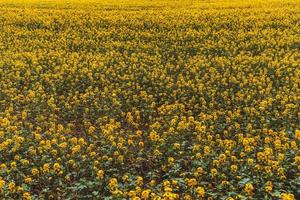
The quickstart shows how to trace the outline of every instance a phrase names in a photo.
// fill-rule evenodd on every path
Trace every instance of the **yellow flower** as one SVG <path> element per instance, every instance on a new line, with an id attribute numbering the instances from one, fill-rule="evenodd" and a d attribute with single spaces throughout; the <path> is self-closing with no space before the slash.
<path id="1" fill-rule="evenodd" d="M 164 189 L 165 192 L 172 192 L 174 190 L 169 186 L 165 186 Z"/>
<path id="2" fill-rule="evenodd" d="M 219 160 L 213 160 L 213 166 L 219 166 L 220 164 Z"/>
<path id="3" fill-rule="evenodd" d="M 80 138 L 78 141 L 79 145 L 83 146 L 83 145 L 87 143 L 85 142 L 84 138 Z"/>
<path id="4" fill-rule="evenodd" d="M 24 187 L 18 186 L 17 189 L 18 192 L 21 193 L 22 193 L 24 189 L 22 188 Z"/>
<path id="5" fill-rule="evenodd" d="M 119 162 L 123 162 L 124 160 L 124 156 L 123 155 L 119 155 L 117 159 Z"/>
<path id="6" fill-rule="evenodd" d="M 300 156 L 295 156 L 294 161 L 296 163 L 300 163 Z"/>
<path id="7" fill-rule="evenodd" d="M 129 111 L 126 116 L 127 120 L 128 123 L 133 124 L 134 120 L 133 122 L 133 117 L 131 113 Z"/>
<path id="8" fill-rule="evenodd" d="M 35 176 L 39 174 L 39 170 L 37 168 L 33 168 L 31 171 L 32 175 Z"/>
<path id="9" fill-rule="evenodd" d="M 148 190 L 143 190 L 141 194 L 141 198 L 144 199 L 149 199 L 149 197 L 151 190 L 147 189 Z"/>
<path id="10" fill-rule="evenodd" d="M 65 142 L 63 142 L 59 144 L 59 147 L 63 149 L 65 149 L 67 147 L 67 143 Z"/>
<path id="11" fill-rule="evenodd" d="M 224 162 L 226 159 L 226 155 L 224 154 L 220 154 L 219 158 L 220 162 Z"/>
<path id="12" fill-rule="evenodd" d="M 64 179 L 66 180 L 64 181 L 70 182 L 71 180 L 70 176 L 66 175 Z"/>
<path id="13" fill-rule="evenodd" d="M 197 187 L 196 189 L 196 193 L 197 197 L 199 197 L 204 198 L 205 194 L 205 191 L 203 187 Z"/>
<path id="14" fill-rule="evenodd" d="M 194 173 L 195 178 L 196 177 L 201 176 L 204 172 L 203 168 L 202 167 L 198 167 Z"/>
<path id="15" fill-rule="evenodd" d="M 26 119 L 28 115 L 26 111 L 25 110 L 21 112 L 21 116 L 22 120 L 25 120 Z"/>
<path id="16" fill-rule="evenodd" d="M 90 134 L 93 134 L 95 132 L 96 128 L 92 126 L 90 126 L 88 130 L 89 135 Z"/>
<path id="17" fill-rule="evenodd" d="M 90 153 L 90 155 L 91 157 L 95 157 L 96 155 L 96 151 L 95 153 L 94 151 Z"/>
<path id="18" fill-rule="evenodd" d="M 113 190 L 117 189 L 118 185 L 118 182 L 116 178 L 113 178 L 109 180 L 109 186 L 111 190 Z"/>
<path id="19" fill-rule="evenodd" d="M 14 192 L 15 190 L 15 183 L 14 182 L 10 182 L 8 185 L 8 189 L 9 187 L 10 192 Z"/>
<path id="20" fill-rule="evenodd" d="M 53 170 L 57 172 L 60 171 L 61 167 L 59 163 L 55 163 L 53 166 Z"/>
<path id="21" fill-rule="evenodd" d="M 69 166 L 73 168 L 77 166 L 76 165 L 75 160 L 71 159 L 66 163 L 69 165 Z"/>
<path id="22" fill-rule="evenodd" d="M 295 136 L 297 140 L 300 140 L 300 130 L 296 130 L 295 132 Z"/>
<path id="23" fill-rule="evenodd" d="M 47 163 L 43 165 L 43 171 L 44 173 L 48 173 L 50 169 L 49 163 L 48 165 Z"/>
<path id="24" fill-rule="evenodd" d="M 73 145 L 77 145 L 78 141 L 79 140 L 75 137 L 73 137 L 72 139 L 71 137 L 71 142 Z"/>
<path id="25" fill-rule="evenodd" d="M 231 165 L 230 169 L 231 167 L 231 172 L 234 173 L 236 172 L 238 168 L 237 165 Z"/>
<path id="26" fill-rule="evenodd" d="M 216 176 L 218 172 L 217 169 L 213 168 L 212 170 L 211 168 L 211 173 L 212 177 L 215 177 Z"/>
<path id="27" fill-rule="evenodd" d="M 153 187 L 156 185 L 156 181 L 155 180 L 151 180 L 149 184 L 152 188 Z"/>
<path id="28" fill-rule="evenodd" d="M 281 195 L 281 199 L 284 200 L 294 200 L 294 195 L 290 193 L 282 193 Z"/>
<path id="29" fill-rule="evenodd" d="M 210 147 L 209 146 L 205 146 L 204 149 L 204 154 L 207 155 L 210 153 Z"/>
<path id="30" fill-rule="evenodd" d="M 173 200 L 178 199 L 178 194 L 177 194 L 170 192 L 165 192 L 163 195 L 163 199 L 169 200 Z"/>
<path id="31" fill-rule="evenodd" d="M 5 118 L 2 119 L 2 121 L 0 117 L 0 127 L 7 127 L 11 124 L 10 123 L 9 119 Z"/>
<path id="32" fill-rule="evenodd" d="M 4 187 L 6 182 L 1 178 L 0 179 L 0 192 Z"/>
<path id="33" fill-rule="evenodd" d="M 104 175 L 104 171 L 102 170 L 98 170 L 97 174 L 98 178 L 103 179 Z"/>
<path id="34" fill-rule="evenodd" d="M 24 159 L 21 161 L 24 166 L 28 166 L 29 165 L 29 161 L 25 159 Z"/>
<path id="35" fill-rule="evenodd" d="M 253 159 L 249 158 L 247 161 L 248 166 L 249 165 L 253 165 L 254 161 Z"/>
<path id="36" fill-rule="evenodd" d="M 254 189 L 253 185 L 251 183 L 247 183 L 244 188 L 245 192 L 249 195 L 251 195 Z"/>
<path id="37" fill-rule="evenodd" d="M 174 149 L 180 149 L 180 146 L 182 146 L 178 143 L 174 143 L 173 145 Z"/>
<path id="38" fill-rule="evenodd" d="M 168 164 L 171 165 L 174 163 L 174 158 L 173 157 L 169 157 L 168 160 Z"/>
<path id="39" fill-rule="evenodd" d="M 131 198 L 137 197 L 136 196 L 136 192 L 132 190 L 128 192 L 128 196 Z"/>
<path id="40" fill-rule="evenodd" d="M 16 162 L 11 162 L 10 167 L 11 165 L 11 169 L 15 170 L 17 165 Z"/>
<path id="41" fill-rule="evenodd" d="M 266 192 L 271 192 L 273 188 L 273 185 L 271 181 L 269 181 L 265 184 L 265 188 Z"/>
<path id="42" fill-rule="evenodd" d="M 31 184 L 30 183 L 32 182 L 32 178 L 28 177 L 25 178 L 25 183 Z"/>
<path id="43" fill-rule="evenodd" d="M 23 194 L 23 198 L 26 200 L 31 200 L 32 199 L 30 193 L 28 192 L 26 192 Z"/>
<path id="44" fill-rule="evenodd" d="M 172 185 L 177 186 L 178 185 L 178 181 L 176 180 L 172 180 Z"/>
<path id="45" fill-rule="evenodd" d="M 126 182 L 130 179 L 129 178 L 128 175 L 123 175 L 122 178 L 123 181 Z"/>
<path id="46" fill-rule="evenodd" d="M 267 192 L 271 192 L 272 190 L 272 186 L 265 186 L 266 193 Z"/>
<path id="47" fill-rule="evenodd" d="M 139 186 L 143 185 L 143 179 L 140 175 L 138 178 L 137 176 L 136 184 Z"/>
<path id="48" fill-rule="evenodd" d="M 35 96 L 35 92 L 31 90 L 29 90 L 28 93 L 27 97 L 32 100 Z"/>
<path id="49" fill-rule="evenodd" d="M 2 163 L 0 166 L 0 170 L 1 169 L 3 170 L 7 168 L 6 164 Z"/>
<path id="50" fill-rule="evenodd" d="M 144 146 L 144 142 L 140 141 L 142 142 L 139 142 L 139 145 L 142 149 Z"/>
<path id="51" fill-rule="evenodd" d="M 190 179 L 189 178 L 187 183 L 189 187 L 193 187 L 197 185 L 197 180 L 194 178 Z"/>
<path id="52" fill-rule="evenodd" d="M 81 146 L 80 145 L 76 145 L 76 146 L 72 148 L 72 154 L 75 154 L 81 151 Z"/>

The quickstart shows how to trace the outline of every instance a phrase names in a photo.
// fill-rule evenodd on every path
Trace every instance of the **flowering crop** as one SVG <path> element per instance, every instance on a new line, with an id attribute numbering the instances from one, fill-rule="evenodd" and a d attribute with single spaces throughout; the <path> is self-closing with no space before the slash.
<path id="1" fill-rule="evenodd" d="M 299 150 L 300 138 L 300 2 L 296 0 L 213 0 L 209 1 L 175 0 L 119 0 L 20 1 L 0 0 L 0 197 L 6 199 L 170 199 L 229 199 L 280 199 L 287 200 L 300 199 L 300 154 Z"/>

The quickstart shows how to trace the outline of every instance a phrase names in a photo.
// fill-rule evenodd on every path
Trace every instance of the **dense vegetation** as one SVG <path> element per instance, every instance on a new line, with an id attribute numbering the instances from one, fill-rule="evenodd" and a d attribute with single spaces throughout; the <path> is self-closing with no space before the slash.
<path id="1" fill-rule="evenodd" d="M 18 1 L 0 0 L 0 197 L 6 199 L 200 199 L 280 199 L 287 200 L 300 199 L 300 155 L 299 151 L 300 137 L 299 109 L 300 91 L 300 2 L 296 0 L 213 1 L 126 0 L 82 1 Z"/>

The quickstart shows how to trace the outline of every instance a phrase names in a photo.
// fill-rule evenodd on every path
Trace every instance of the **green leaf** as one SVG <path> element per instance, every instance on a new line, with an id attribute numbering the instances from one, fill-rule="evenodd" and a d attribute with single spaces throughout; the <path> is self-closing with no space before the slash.
<path id="1" fill-rule="evenodd" d="M 251 179 L 249 178 L 245 178 L 241 179 L 238 183 L 240 186 L 244 186 L 246 183 L 250 182 Z"/>

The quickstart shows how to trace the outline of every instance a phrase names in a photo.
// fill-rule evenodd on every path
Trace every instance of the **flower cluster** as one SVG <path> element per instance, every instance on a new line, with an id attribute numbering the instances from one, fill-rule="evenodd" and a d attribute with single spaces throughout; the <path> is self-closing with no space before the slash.
<path id="1" fill-rule="evenodd" d="M 300 45 L 299 40 L 300 2 L 296 0 L 213 1 L 129 0 L 81 1 L 77 0 L 63 1 L 13 1 L 5 0 L 0 3 L 0 197 L 6 199 L 132 199 L 136 200 L 157 199 L 171 200 L 182 199 L 280 199 L 287 200 L 300 199 L 300 153 L 299 149 L 300 139 Z"/>

